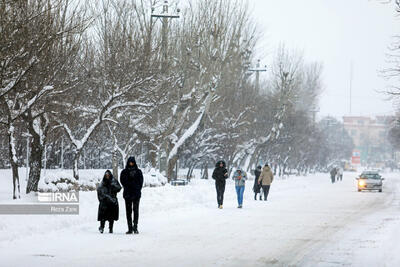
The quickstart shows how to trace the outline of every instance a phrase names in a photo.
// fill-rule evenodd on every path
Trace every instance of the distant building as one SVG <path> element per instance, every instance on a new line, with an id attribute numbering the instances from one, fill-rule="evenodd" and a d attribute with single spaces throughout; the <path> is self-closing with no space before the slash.
<path id="1" fill-rule="evenodd" d="M 381 163 L 387 160 L 393 159 L 393 152 L 388 139 L 388 133 L 391 125 L 395 118 L 394 116 L 378 116 L 374 117 L 356 116 L 344 116 L 343 118 L 344 128 L 352 138 L 356 149 L 360 151 L 361 163 L 362 165 L 371 164 L 376 164 Z"/>

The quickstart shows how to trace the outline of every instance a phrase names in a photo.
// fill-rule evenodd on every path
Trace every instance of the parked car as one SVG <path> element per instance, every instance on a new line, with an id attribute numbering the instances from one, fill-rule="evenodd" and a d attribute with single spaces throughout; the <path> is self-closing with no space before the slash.
<path id="1" fill-rule="evenodd" d="M 383 184 L 382 182 L 384 179 L 379 173 L 378 171 L 363 171 L 360 176 L 355 179 L 359 182 L 357 182 L 357 186 L 358 192 L 362 191 L 363 190 L 377 190 L 382 193 L 382 188 Z"/>

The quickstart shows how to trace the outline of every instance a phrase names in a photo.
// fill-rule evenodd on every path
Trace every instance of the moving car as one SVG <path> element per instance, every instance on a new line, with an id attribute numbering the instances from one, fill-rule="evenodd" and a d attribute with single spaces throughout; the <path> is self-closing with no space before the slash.
<path id="1" fill-rule="evenodd" d="M 363 190 L 377 190 L 382 193 L 382 187 L 383 183 L 382 182 L 384 179 L 379 173 L 378 171 L 363 171 L 360 176 L 356 178 L 358 191 L 359 192 Z"/>

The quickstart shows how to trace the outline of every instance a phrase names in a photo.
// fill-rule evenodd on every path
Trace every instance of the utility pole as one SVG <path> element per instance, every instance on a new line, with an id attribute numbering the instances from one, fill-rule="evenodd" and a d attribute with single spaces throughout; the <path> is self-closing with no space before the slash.
<path id="1" fill-rule="evenodd" d="M 169 5 L 168 0 L 165 0 L 162 6 L 162 12 L 159 14 L 154 14 L 156 7 L 153 6 L 151 9 L 151 21 L 153 18 L 157 20 L 159 19 L 162 23 L 162 56 L 161 71 L 163 75 L 167 76 L 168 74 L 168 23 L 170 19 L 175 19 L 180 18 L 180 10 L 179 8 L 176 10 L 177 14 L 170 14 L 169 11 Z M 159 149 L 159 167 L 160 167 L 159 171 L 161 172 L 161 149 Z M 179 94 L 178 92 L 178 96 L 179 98 Z M 162 86 L 165 87 L 165 85 Z"/>
<path id="2" fill-rule="evenodd" d="M 351 115 L 352 111 L 352 90 L 353 74 L 353 62 L 351 62 L 350 69 L 350 73 L 349 90 L 349 115 Z"/>
<path id="3" fill-rule="evenodd" d="M 256 74 L 256 88 L 257 92 L 259 92 L 260 86 L 260 80 L 259 82 L 260 76 L 260 72 L 265 72 L 267 71 L 267 67 L 266 65 L 262 68 L 260 64 L 260 59 L 258 59 L 257 63 L 255 68 L 251 68 L 247 70 L 250 72 L 255 72 Z"/>
<path id="4" fill-rule="evenodd" d="M 180 18 L 179 13 L 180 13 L 180 9 L 176 9 L 178 14 L 169 14 L 169 5 L 167 0 L 165 0 L 163 5 L 162 8 L 162 13 L 158 14 L 154 14 L 155 8 L 156 7 L 152 7 L 151 12 L 152 10 L 151 17 L 152 18 L 159 19 L 162 23 L 162 62 L 161 69 L 163 74 L 166 74 L 168 70 L 168 23 L 169 19 Z"/>
<path id="5" fill-rule="evenodd" d="M 315 107 L 311 110 L 310 111 L 312 114 L 314 126 L 316 123 L 316 112 L 317 114 L 320 110 L 320 108 L 316 107 Z"/>

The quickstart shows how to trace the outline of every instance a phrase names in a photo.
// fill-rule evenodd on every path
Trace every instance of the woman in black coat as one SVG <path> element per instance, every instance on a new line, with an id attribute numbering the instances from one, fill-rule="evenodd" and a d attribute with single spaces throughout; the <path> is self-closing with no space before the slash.
<path id="1" fill-rule="evenodd" d="M 113 178 L 112 174 L 108 169 L 104 176 L 102 181 L 99 185 L 97 189 L 98 197 L 99 201 L 98 216 L 98 221 L 100 221 L 100 225 L 99 229 L 100 233 L 103 233 L 105 225 L 105 221 L 108 220 L 109 222 L 109 232 L 113 234 L 113 225 L 115 220 L 118 220 L 119 216 L 119 207 L 118 203 L 117 194 L 121 189 L 121 186 L 117 180 Z"/>
<path id="2" fill-rule="evenodd" d="M 254 172 L 255 174 L 255 179 L 254 183 L 253 190 L 255 194 L 254 199 L 257 200 L 257 194 L 262 192 L 261 191 L 261 186 L 258 182 L 258 180 L 261 174 L 261 166 L 257 166 L 257 167 Z M 261 194 L 260 195 L 260 200 L 262 200 L 262 198 Z"/>

